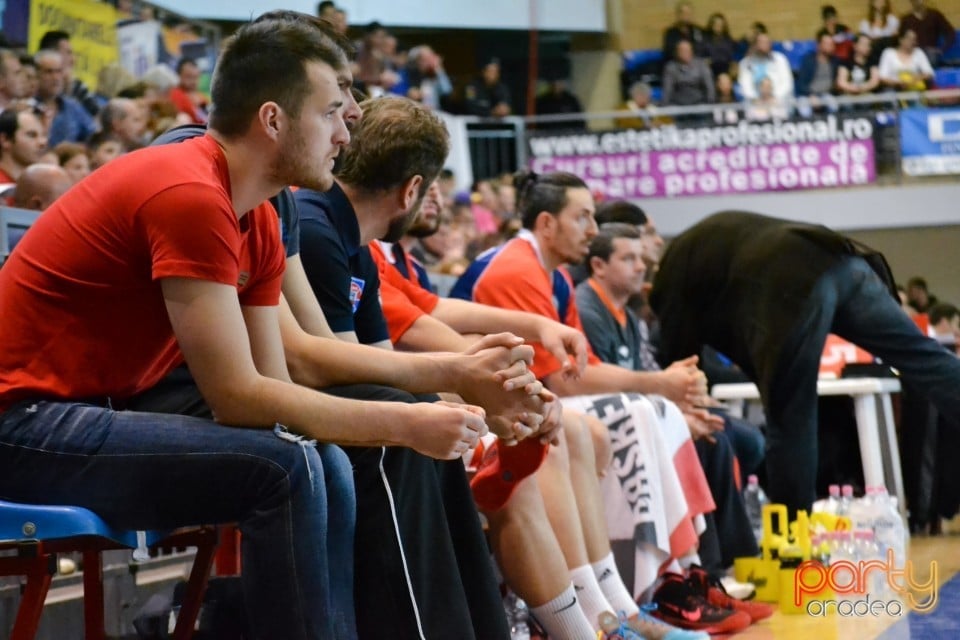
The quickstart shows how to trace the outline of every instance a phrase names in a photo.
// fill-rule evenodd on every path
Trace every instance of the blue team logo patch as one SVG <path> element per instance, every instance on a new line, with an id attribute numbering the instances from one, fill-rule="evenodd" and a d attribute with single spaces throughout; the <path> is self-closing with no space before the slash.
<path id="1" fill-rule="evenodd" d="M 361 301 L 363 292 L 365 285 L 365 280 L 353 277 L 351 277 L 351 281 L 349 297 L 352 308 L 352 312 L 355 314 Z"/>

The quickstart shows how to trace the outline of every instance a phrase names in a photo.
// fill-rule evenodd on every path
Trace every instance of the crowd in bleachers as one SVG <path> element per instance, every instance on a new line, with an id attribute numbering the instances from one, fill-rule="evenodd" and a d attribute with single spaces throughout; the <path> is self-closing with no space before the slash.
<path id="1" fill-rule="evenodd" d="M 833 5 L 821 6 L 821 25 L 811 41 L 778 42 L 762 21 L 754 22 L 742 38 L 734 40 L 723 13 L 712 13 L 703 29 L 696 23 L 691 2 L 678 3 L 675 22 L 664 31 L 662 51 L 632 52 L 626 55 L 627 110 L 637 110 L 631 102 L 637 94 L 653 95 L 652 105 L 688 106 L 741 102 L 746 118 L 754 120 L 783 119 L 795 113 L 806 117 L 814 112 L 837 109 L 833 97 L 859 95 L 883 91 L 923 91 L 935 87 L 935 68 L 949 61 L 945 56 L 957 40 L 954 27 L 940 11 L 926 6 L 925 0 L 911 0 L 909 10 L 898 18 L 888 0 L 869 0 L 866 14 L 854 29 L 844 24 Z M 729 109 L 716 109 L 714 119 L 721 124 L 737 120 L 737 112 Z"/>

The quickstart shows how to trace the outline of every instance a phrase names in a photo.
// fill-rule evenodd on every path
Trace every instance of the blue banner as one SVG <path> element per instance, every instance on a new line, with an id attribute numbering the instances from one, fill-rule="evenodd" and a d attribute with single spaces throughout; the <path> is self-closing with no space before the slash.
<path id="1" fill-rule="evenodd" d="M 902 111 L 900 115 L 902 162 L 904 174 L 911 176 L 960 174 L 960 109 L 939 109 L 913 108 Z"/>

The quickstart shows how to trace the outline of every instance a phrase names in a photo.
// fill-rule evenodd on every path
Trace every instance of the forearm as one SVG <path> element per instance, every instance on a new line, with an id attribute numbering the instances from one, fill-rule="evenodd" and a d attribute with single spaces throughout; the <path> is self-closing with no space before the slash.
<path id="1" fill-rule="evenodd" d="M 605 363 L 587 366 L 582 375 L 577 379 L 567 379 L 558 372 L 547 377 L 546 386 L 559 396 L 588 395 L 623 392 L 634 392 L 648 394 L 663 394 L 662 377 L 659 372 L 641 372 L 633 371 Z"/>
<path id="2" fill-rule="evenodd" d="M 294 432 L 320 441 L 345 445 L 372 446 L 405 445 L 407 441 L 406 430 L 411 421 L 412 404 L 351 400 L 331 396 L 297 385 L 265 377 L 257 377 L 234 391 L 229 398 L 222 398 L 217 404 L 222 410 L 214 410 L 214 417 L 218 422 L 229 426 L 271 428 L 278 423 Z"/>
<path id="3" fill-rule="evenodd" d="M 521 311 L 503 309 L 486 305 L 468 302 L 453 298 L 441 298 L 431 316 L 447 325 L 460 334 L 487 334 L 507 331 L 530 341 L 538 341 L 544 317 Z"/>
<path id="4" fill-rule="evenodd" d="M 408 351 L 423 352 L 434 351 L 461 352 L 467 349 L 473 342 L 464 337 L 456 330 L 440 319 L 426 315 L 422 315 L 399 337 L 396 348 Z"/>
<path id="5" fill-rule="evenodd" d="M 428 393 L 451 389 L 457 377 L 458 368 L 455 361 L 460 357 L 453 354 L 433 354 L 429 356 L 399 352 L 339 340 L 302 335 L 296 341 L 284 339 L 285 354 L 292 379 L 297 383 L 312 388 L 322 388 L 335 385 L 358 384 L 378 384 L 404 390 L 413 393 Z"/>

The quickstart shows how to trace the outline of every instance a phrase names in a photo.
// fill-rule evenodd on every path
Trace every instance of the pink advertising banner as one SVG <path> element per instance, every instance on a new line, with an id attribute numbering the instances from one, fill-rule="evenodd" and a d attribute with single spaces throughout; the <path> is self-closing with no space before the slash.
<path id="1" fill-rule="evenodd" d="M 652 130 L 620 130 L 603 132 L 532 135 L 528 137 L 529 167 L 538 172 L 567 171 L 582 177 L 594 191 L 610 198 L 674 197 L 828 188 L 868 184 L 875 181 L 876 173 L 872 122 L 866 118 L 840 119 L 832 115 L 818 120 L 759 123 L 742 122 L 738 125 L 679 129 L 671 125 Z"/>

